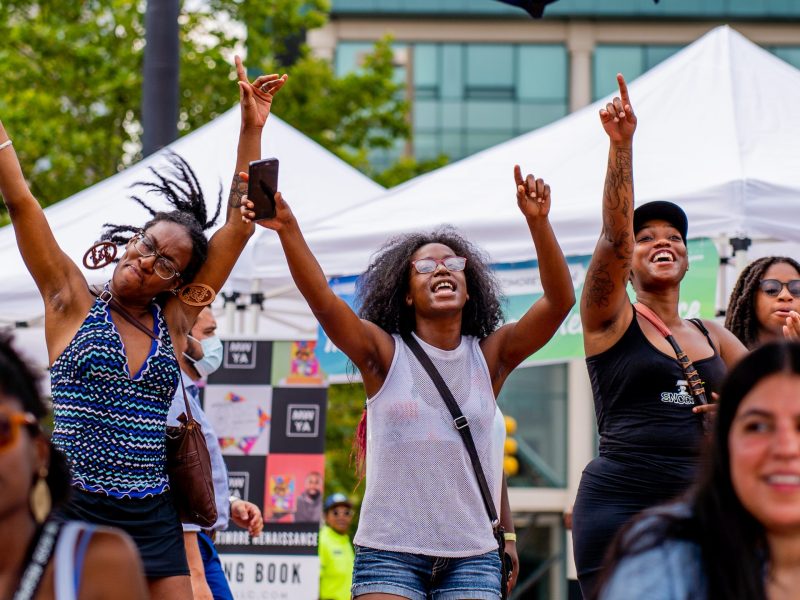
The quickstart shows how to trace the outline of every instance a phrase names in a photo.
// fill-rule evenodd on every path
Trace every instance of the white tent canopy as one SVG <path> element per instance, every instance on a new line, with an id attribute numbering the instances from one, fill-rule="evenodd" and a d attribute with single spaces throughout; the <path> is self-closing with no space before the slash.
<path id="1" fill-rule="evenodd" d="M 748 234 L 752 237 L 792 240 L 800 239 L 800 71 L 768 53 L 728 27 L 719 27 L 629 84 L 632 103 L 639 120 L 634 142 L 634 173 L 637 204 L 659 199 L 677 202 L 688 212 L 690 237 Z M 328 275 L 360 273 L 365 269 L 371 253 L 392 235 L 444 223 L 454 224 L 489 252 L 493 262 L 509 262 L 533 258 L 534 250 L 522 216 L 516 205 L 512 170 L 515 163 L 551 184 L 553 195 L 551 221 L 565 253 L 575 255 L 592 253 L 601 227 L 601 199 L 607 159 L 608 140 L 597 114 L 605 99 L 556 122 L 391 189 L 380 198 L 341 213 L 305 231 L 310 244 Z M 262 237 L 252 250 L 254 268 L 259 277 L 275 277 L 286 273 L 285 262 L 272 259 L 278 251 L 275 238 Z"/>
<path id="2" fill-rule="evenodd" d="M 314 142 L 273 115 L 269 118 L 263 138 L 262 156 L 278 156 L 281 160 L 280 185 L 286 196 L 294 199 L 293 208 L 298 217 L 313 228 L 316 221 L 381 193 L 383 188 Z M 153 180 L 149 167 L 161 168 L 165 165 L 165 152 L 161 151 L 129 168 L 46 209 L 48 221 L 62 249 L 80 266 L 85 251 L 99 237 L 104 223 L 143 224 L 150 216 L 144 209 L 129 199 L 132 183 L 143 180 Z M 224 221 L 229 187 L 234 170 L 240 118 L 238 106 L 203 127 L 171 144 L 168 148 L 185 158 L 198 176 L 211 212 L 221 186 L 223 197 L 223 209 L 219 224 Z M 12 227 L 7 225 L 0 231 L 0 325 L 23 321 L 38 323 L 43 315 L 43 305 L 34 283 L 20 257 Z M 236 268 L 233 284 L 239 283 L 241 291 L 250 291 L 256 265 L 246 249 Z M 90 283 L 101 283 L 110 277 L 110 267 L 99 271 L 84 271 Z M 250 243 L 255 243 L 260 236 L 272 238 L 274 233 L 259 228 Z M 156 205 L 157 197 L 145 197 Z M 271 261 L 283 260 L 272 256 Z"/>

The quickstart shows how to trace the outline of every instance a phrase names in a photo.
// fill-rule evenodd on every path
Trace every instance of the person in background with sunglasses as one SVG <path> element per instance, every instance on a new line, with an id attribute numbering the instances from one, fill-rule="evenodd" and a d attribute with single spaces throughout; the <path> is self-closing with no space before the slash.
<path id="1" fill-rule="evenodd" d="M 77 522 L 64 522 L 51 518 L 51 511 L 58 508 L 70 495 L 70 473 L 65 457 L 51 443 L 38 423 L 48 417 L 48 411 L 38 392 L 38 379 L 31 368 L 13 349 L 10 337 L 0 333 L 0 538 L 3 542 L 3 550 L 0 554 L 0 598 L 20 600 L 84 600 L 110 598 L 121 600 L 146 600 L 147 590 L 141 563 L 136 548 L 129 537 L 121 531 Z"/>
<path id="2" fill-rule="evenodd" d="M 261 156 L 261 138 L 274 95 L 287 79 L 267 74 L 250 83 L 240 59 L 236 57 L 241 114 L 241 126 L 227 221 L 208 242 L 204 233 L 217 218 L 207 219 L 206 204 L 198 180 L 187 163 L 175 155 L 170 155 L 171 170 L 153 173 L 158 181 L 140 184 L 148 191 L 163 197 L 176 210 L 156 213 L 142 199 L 134 198 L 154 216 L 142 229 L 126 225 L 108 226 L 104 236 L 106 242 L 93 246 L 84 258 L 86 268 L 98 268 L 115 260 L 117 245 L 126 248 L 102 293 L 94 294 L 78 266 L 61 250 L 40 206 L 27 185 L 11 140 L 0 122 L 0 189 L 12 221 L 20 253 L 42 296 L 45 312 L 45 334 L 50 363 L 54 414 L 53 444 L 67 456 L 72 474 L 73 498 L 61 509 L 64 517 L 120 527 L 134 539 L 141 554 L 152 599 L 183 600 L 193 597 L 181 526 L 171 497 L 166 470 L 166 418 L 181 374 L 174 349 L 186 348 L 186 336 L 199 313 L 221 287 L 254 230 L 235 213 L 247 188 L 241 172 Z"/>
<path id="3" fill-rule="evenodd" d="M 725 327 L 733 333 L 748 349 L 752 349 L 764 343 L 785 338 L 800 339 L 800 263 L 790 257 L 768 256 L 753 261 L 741 273 L 731 294 L 726 314 Z"/>
<path id="4" fill-rule="evenodd" d="M 276 193 L 276 217 L 258 223 L 277 232 L 294 280 L 328 337 L 359 369 L 367 397 L 365 413 L 356 436 L 362 466 L 366 460 L 366 489 L 355 539 L 356 551 L 352 595 L 360 600 L 400 597 L 421 600 L 434 596 L 497 600 L 502 576 L 498 546 L 467 450 L 441 395 L 401 336 L 414 336 L 435 364 L 468 421 L 498 516 L 501 512 L 502 468 L 493 451 L 496 399 L 511 370 L 550 340 L 574 303 L 575 295 L 568 267 L 548 219 L 552 199 L 549 186 L 529 174 L 524 180 L 518 165 L 514 169 L 517 202 L 531 234 L 536 251 L 543 294 L 517 322 L 503 324 L 499 287 L 484 254 L 451 227 L 398 236 L 382 246 L 357 284 L 359 316 L 332 291 L 285 200 Z M 252 201 L 243 201 L 242 216 L 248 221 L 254 216 Z"/>
<path id="5" fill-rule="evenodd" d="M 323 505 L 324 523 L 320 531 L 318 548 L 320 560 L 320 587 L 319 596 L 320 600 L 349 600 L 354 561 L 354 552 L 348 533 L 353 517 L 353 507 L 348 497 L 341 493 L 334 493 L 327 497 Z"/>

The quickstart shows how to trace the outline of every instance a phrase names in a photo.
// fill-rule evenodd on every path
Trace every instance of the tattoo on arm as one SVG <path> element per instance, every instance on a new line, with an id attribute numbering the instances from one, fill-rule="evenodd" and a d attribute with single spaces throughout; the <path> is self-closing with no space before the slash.
<path id="1" fill-rule="evenodd" d="M 632 215 L 633 193 L 632 158 L 631 150 L 619 148 L 609 158 L 603 196 L 603 237 L 612 244 L 615 256 L 618 260 L 629 264 L 633 249 L 633 239 L 630 227 Z"/>
<path id="2" fill-rule="evenodd" d="M 594 306 L 601 308 L 609 306 L 609 297 L 614 288 L 614 283 L 608 270 L 608 263 L 601 263 L 592 266 L 587 274 L 585 284 L 583 296 L 584 303 L 586 308 L 590 308 Z"/>
<path id="3" fill-rule="evenodd" d="M 237 173 L 234 177 L 231 187 L 228 204 L 232 208 L 238 208 L 241 206 L 243 197 L 247 192 L 247 182 Z"/>

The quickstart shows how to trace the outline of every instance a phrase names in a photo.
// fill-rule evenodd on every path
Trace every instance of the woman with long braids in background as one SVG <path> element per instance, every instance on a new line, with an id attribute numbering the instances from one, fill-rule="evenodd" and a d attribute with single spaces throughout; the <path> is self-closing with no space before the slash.
<path id="1" fill-rule="evenodd" d="M 253 231 L 253 226 L 243 222 L 237 211 L 246 188 L 243 175 L 250 161 L 260 158 L 261 136 L 275 94 L 285 82 L 285 76 L 264 75 L 249 83 L 242 62 L 236 57 L 242 121 L 227 221 L 208 242 L 202 230 L 209 226 L 204 199 L 190 167 L 173 156 L 171 171 L 157 174 L 158 183 L 144 184 L 148 191 L 163 194 L 176 210 L 156 213 L 143 227 L 109 226 L 107 248 L 94 249 L 92 256 L 111 259 L 109 247 L 125 241 L 125 251 L 103 291 L 95 296 L 76 264 L 60 249 L 43 212 L 27 185 L 9 137 L 0 123 L 0 188 L 13 224 L 20 251 L 45 303 L 45 334 L 50 362 L 55 423 L 53 442 L 67 456 L 72 472 L 73 498 L 63 511 L 66 517 L 122 527 L 134 539 L 142 557 L 152 599 L 177 600 L 192 598 L 181 528 L 170 494 L 165 468 L 167 415 L 178 382 L 179 368 L 175 350 L 186 348 L 186 336 L 204 304 L 220 289 Z"/>
<path id="2" fill-rule="evenodd" d="M 753 261 L 742 271 L 732 291 L 726 313 L 725 327 L 729 330 L 750 350 L 761 344 L 786 338 L 797 339 L 800 335 L 800 263 L 791 258 L 778 256 L 768 256 Z"/>
<path id="3" fill-rule="evenodd" d="M 501 568 L 498 546 L 466 447 L 441 395 L 410 348 L 415 342 L 432 360 L 468 421 L 496 513 L 500 514 L 502 470 L 496 451 L 496 397 L 511 371 L 551 338 L 575 301 L 569 270 L 549 222 L 550 189 L 542 180 L 529 175 L 523 179 L 518 166 L 514 169 L 518 205 L 529 228 L 538 258 L 543 294 L 518 321 L 502 325 L 499 290 L 484 254 L 451 228 L 403 235 L 388 241 L 374 258 L 358 284 L 359 316 L 331 290 L 287 203 L 276 193 L 276 218 L 258 223 L 277 232 L 294 280 L 328 337 L 359 368 L 367 397 L 367 430 L 359 428 L 366 457 L 366 487 L 357 534 L 352 596 L 361 600 L 377 600 L 401 597 L 419 600 L 434 597 L 496 600 L 500 596 Z M 252 202 L 245 201 L 242 212 L 245 219 L 253 219 Z"/>
<path id="4" fill-rule="evenodd" d="M 146 600 L 147 588 L 138 553 L 130 538 L 121 531 L 72 521 L 49 520 L 50 510 L 56 510 L 68 499 L 70 492 L 70 472 L 64 455 L 53 446 L 39 423 L 48 417 L 48 410 L 38 391 L 39 378 L 13 348 L 9 337 L 0 333 L 0 491 L 0 537 L 3 541 L 3 551 L 0 555 L 0 598 L 20 600 Z"/>

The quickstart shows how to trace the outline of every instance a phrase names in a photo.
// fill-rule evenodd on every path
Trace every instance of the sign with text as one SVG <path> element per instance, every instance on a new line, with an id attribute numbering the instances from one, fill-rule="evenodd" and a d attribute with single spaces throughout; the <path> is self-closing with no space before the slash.
<path id="1" fill-rule="evenodd" d="M 237 339 L 224 341 L 224 358 L 222 367 L 210 377 L 202 392 L 204 410 L 219 440 L 227 468 L 230 494 L 254 503 L 262 509 L 265 530 L 255 538 L 231 523 L 226 531 L 217 532 L 215 541 L 226 576 L 237 600 L 317 600 L 319 592 L 318 538 L 324 479 L 324 436 L 327 388 L 319 368 L 313 341 L 279 342 Z"/>

